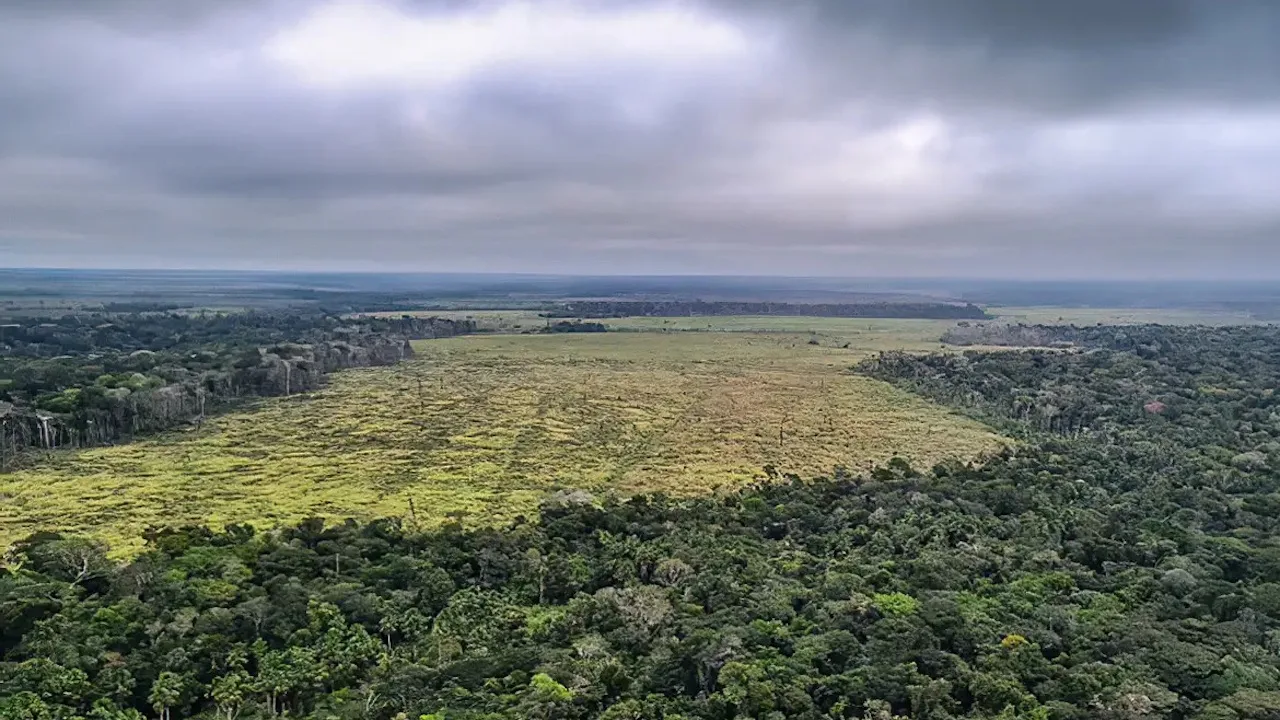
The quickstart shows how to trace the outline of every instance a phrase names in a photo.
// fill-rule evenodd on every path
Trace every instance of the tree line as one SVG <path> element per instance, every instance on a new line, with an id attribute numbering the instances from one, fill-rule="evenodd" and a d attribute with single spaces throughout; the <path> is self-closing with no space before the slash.
<path id="1" fill-rule="evenodd" d="M 206 414 L 246 398 L 285 395 L 317 389 L 327 373 L 346 368 L 392 364 L 413 355 L 410 339 L 441 337 L 475 331 L 474 321 L 410 318 L 345 320 L 334 316 L 256 313 L 188 315 L 165 313 L 138 313 L 119 315 L 98 314 L 29 319 L 6 323 L 0 344 L 0 471 L 10 466 L 28 451 L 99 445 L 202 420 Z"/>
<path id="2" fill-rule="evenodd" d="M 579 319 L 571 321 L 559 321 L 552 324 L 549 319 L 545 327 L 537 329 L 537 333 L 548 334 L 579 333 L 598 333 L 607 332 L 608 328 L 605 324 L 597 322 L 585 322 Z"/>

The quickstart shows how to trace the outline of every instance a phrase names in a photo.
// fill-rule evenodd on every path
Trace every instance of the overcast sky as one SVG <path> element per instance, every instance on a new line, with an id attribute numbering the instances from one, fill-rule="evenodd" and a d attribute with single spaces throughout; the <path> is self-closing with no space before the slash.
<path id="1" fill-rule="evenodd" d="M 1280 277 L 1280 2 L 1269 0 L 643 0 L 477 2 L 414 0 L 6 0 L 0 4 L 0 266 L 261 268 L 279 269 L 1068 277 Z"/>

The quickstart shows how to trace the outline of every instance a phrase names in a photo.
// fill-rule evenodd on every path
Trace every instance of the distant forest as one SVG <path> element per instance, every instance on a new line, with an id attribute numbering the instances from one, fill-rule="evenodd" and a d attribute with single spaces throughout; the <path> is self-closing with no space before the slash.
<path id="1" fill-rule="evenodd" d="M 856 318 L 907 318 L 984 320 L 992 318 L 981 307 L 969 304 L 900 302 L 801 304 L 777 302 L 636 301 L 598 300 L 565 302 L 548 305 L 543 315 L 554 318 L 679 317 L 749 315 L 806 316 Z"/>

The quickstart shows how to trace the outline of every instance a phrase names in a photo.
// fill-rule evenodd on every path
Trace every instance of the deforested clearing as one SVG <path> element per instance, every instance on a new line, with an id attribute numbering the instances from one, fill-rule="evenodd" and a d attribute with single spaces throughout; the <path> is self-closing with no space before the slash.
<path id="1" fill-rule="evenodd" d="M 47 526 L 102 536 L 119 555 L 135 551 L 147 527 L 201 523 L 249 522 L 265 526 L 315 515 L 337 518 L 397 516 L 428 527 L 454 517 L 469 525 L 504 522 L 533 511 L 546 493 L 563 488 L 625 493 L 653 490 L 682 495 L 733 487 L 765 478 L 766 470 L 809 477 L 831 473 L 837 466 L 859 471 L 899 454 L 923 468 L 946 458 L 972 458 L 1006 443 L 990 429 L 897 388 L 847 371 L 865 352 L 788 333 L 629 333 L 473 336 L 417 343 L 418 359 L 397 366 L 337 372 L 328 387 L 309 394 L 271 400 L 211 420 L 201 427 L 122 445 L 54 455 L 34 467 L 0 477 L 0 547 Z M 923 342 L 911 334 L 902 345 Z"/>

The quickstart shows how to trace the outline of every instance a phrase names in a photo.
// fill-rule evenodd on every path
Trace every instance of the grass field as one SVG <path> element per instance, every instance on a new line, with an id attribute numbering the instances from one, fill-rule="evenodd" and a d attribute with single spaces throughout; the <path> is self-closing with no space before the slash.
<path id="1" fill-rule="evenodd" d="M 61 454 L 32 469 L 0 476 L 0 546 L 44 527 L 91 533 L 106 537 L 120 555 L 138 549 L 143 528 L 165 524 L 244 521 L 267 525 L 317 514 L 333 517 L 407 515 L 425 526 L 458 515 L 470 524 L 502 521 L 533 510 L 544 493 L 564 486 L 630 492 L 660 490 L 679 495 L 731 487 L 760 478 L 765 465 L 806 477 L 831 472 L 838 464 L 859 470 L 899 453 L 924 466 L 946 457 L 971 457 L 998 447 L 1002 440 L 988 429 L 882 383 L 849 374 L 847 368 L 868 352 L 896 347 L 936 349 L 938 329 L 932 321 L 861 321 L 791 318 L 718 318 L 750 332 L 624 332 L 600 334 L 472 336 L 418 343 L 419 359 L 399 366 L 342 372 L 320 393 L 262 402 L 255 408 L 218 417 L 201 428 L 120 446 Z"/>
<path id="2" fill-rule="evenodd" d="M 891 342 L 917 342 L 935 339 L 955 321 L 771 316 L 695 316 L 691 317 L 646 317 L 608 318 L 600 321 L 617 330 L 745 332 L 813 332 L 858 340 L 874 340 L 877 334 Z M 1091 325 L 1095 324 L 1242 325 L 1262 322 L 1243 311 L 1195 309 L 1010 307 L 990 307 L 986 310 L 999 322 L 1011 323 Z M 516 332 L 538 328 L 548 322 L 533 310 L 453 310 L 449 311 L 416 311 L 407 314 L 475 319 L 483 331 Z M 371 313 L 397 317 L 405 313 Z"/>
<path id="3" fill-rule="evenodd" d="M 1246 325 L 1260 322 L 1244 311 L 1179 309 L 1149 309 L 1139 308 L 1117 309 L 1095 308 L 1044 308 L 988 307 L 988 313 L 997 316 L 997 322 L 1020 322 L 1029 324 L 1124 325 L 1152 323 L 1170 325 Z"/>

